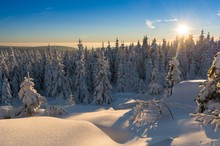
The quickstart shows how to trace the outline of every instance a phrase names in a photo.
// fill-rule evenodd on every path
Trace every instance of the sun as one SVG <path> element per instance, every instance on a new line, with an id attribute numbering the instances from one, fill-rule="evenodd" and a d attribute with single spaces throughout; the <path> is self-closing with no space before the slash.
<path id="1" fill-rule="evenodd" d="M 178 28 L 177 29 L 178 34 L 182 35 L 186 35 L 189 34 L 189 27 L 185 24 L 179 24 Z"/>

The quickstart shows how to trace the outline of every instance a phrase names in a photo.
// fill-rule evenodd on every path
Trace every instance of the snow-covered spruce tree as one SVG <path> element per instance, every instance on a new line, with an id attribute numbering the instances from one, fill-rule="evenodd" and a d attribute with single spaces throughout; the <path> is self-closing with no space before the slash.
<path id="1" fill-rule="evenodd" d="M 115 47 L 111 49 L 111 56 L 110 54 L 108 59 L 109 63 L 109 66 L 111 74 L 111 82 L 114 84 L 116 84 L 117 80 L 117 76 L 118 68 L 120 61 L 119 62 L 120 58 L 119 45 L 119 41 L 117 37 L 116 40 Z"/>
<path id="2" fill-rule="evenodd" d="M 187 48 L 186 50 L 187 58 L 188 56 L 190 66 L 189 67 L 189 79 L 195 79 L 196 77 L 197 71 L 198 71 L 196 67 L 195 59 L 194 58 L 194 54 L 196 49 L 195 48 L 195 44 L 193 39 L 193 35 L 191 33 L 186 40 L 185 43 L 185 47 Z"/>
<path id="3" fill-rule="evenodd" d="M 1 56 L 0 59 L 0 79 L 4 80 L 3 79 L 3 78 L 5 75 L 8 79 L 9 75 L 9 72 L 8 67 L 5 61 L 5 57 L 3 56 Z"/>
<path id="4" fill-rule="evenodd" d="M 47 56 L 46 57 L 46 63 L 45 68 L 44 81 L 44 85 L 46 96 L 53 96 L 51 95 L 52 93 L 53 88 L 54 84 L 53 86 L 54 78 L 54 72 L 53 74 L 54 66 L 52 64 L 52 58 L 51 58 Z"/>
<path id="5" fill-rule="evenodd" d="M 165 90 L 165 96 L 168 97 L 172 95 L 173 87 L 173 86 L 179 82 L 180 82 L 181 78 L 180 80 L 180 75 L 181 73 L 179 69 L 179 61 L 175 58 L 173 58 L 169 63 L 169 70 L 166 78 L 167 82 L 167 88 Z"/>
<path id="6" fill-rule="evenodd" d="M 10 73 L 13 73 L 14 69 L 14 68 L 18 66 L 17 61 L 15 57 L 14 50 L 13 51 L 12 47 L 10 47 L 9 52 L 9 54 L 7 62 L 8 68 Z"/>
<path id="7" fill-rule="evenodd" d="M 145 62 L 146 62 L 145 65 L 145 81 L 147 85 L 150 83 L 151 79 L 153 65 L 152 64 L 152 59 L 151 58 L 147 58 Z"/>
<path id="8" fill-rule="evenodd" d="M 75 89 L 75 83 L 76 73 L 75 75 L 76 67 L 76 62 L 78 58 L 78 56 L 75 49 L 74 51 L 73 49 L 73 53 L 72 51 L 69 58 L 69 61 L 66 61 L 66 64 L 64 64 L 65 68 L 63 68 L 67 71 L 65 71 L 67 80 L 68 80 L 72 93 L 74 93 Z"/>
<path id="9" fill-rule="evenodd" d="M 90 97 L 87 86 L 86 81 L 86 72 L 85 68 L 84 55 L 83 50 L 79 50 L 79 58 L 76 62 L 76 69 L 75 74 L 76 72 L 75 85 L 75 94 L 74 92 L 76 99 L 77 97 L 78 102 L 82 103 L 86 103 L 86 104 L 90 102 Z"/>
<path id="10" fill-rule="evenodd" d="M 98 58 L 96 53 L 95 53 L 93 49 L 90 56 L 90 58 L 91 59 L 87 60 L 86 65 L 86 72 L 87 84 L 88 90 L 91 96 L 94 92 L 94 88 L 95 84 L 94 76 L 96 69 L 96 65 L 95 65 L 97 61 L 97 57 Z"/>
<path id="11" fill-rule="evenodd" d="M 57 48 L 55 48 L 55 50 L 54 59 L 52 64 L 53 72 L 53 80 L 51 96 L 53 97 L 57 97 L 62 99 L 66 99 L 70 96 L 71 92 L 70 86 L 68 81 L 65 75 L 64 68 L 64 66 L 62 62 L 61 57 L 59 53 Z"/>
<path id="12" fill-rule="evenodd" d="M 196 64 L 193 58 L 192 57 L 191 62 L 189 69 L 189 78 L 191 79 L 195 79 L 196 77 Z"/>
<path id="13" fill-rule="evenodd" d="M 202 89 L 199 94 L 196 98 L 196 101 L 198 105 L 196 111 L 198 113 L 209 112 L 207 111 L 214 110 L 220 110 L 220 52 L 218 52 L 215 56 L 212 65 L 208 71 L 208 80 L 206 81 L 201 85 Z"/>
<path id="14" fill-rule="evenodd" d="M 153 65 L 155 61 L 154 62 L 155 58 L 157 60 L 159 57 L 159 48 L 156 42 L 156 40 L 155 38 L 152 42 L 150 49 L 150 54 L 152 59 Z"/>
<path id="15" fill-rule="evenodd" d="M 143 43 L 142 47 L 138 42 L 138 46 L 137 44 L 136 49 L 138 55 L 138 59 L 136 60 L 138 60 L 137 65 L 137 71 L 140 78 L 143 79 L 145 78 L 145 58 L 147 57 L 148 45 L 148 39 L 146 35 L 143 39 Z"/>
<path id="16" fill-rule="evenodd" d="M 163 86 L 159 83 L 158 78 L 158 73 L 159 75 L 157 67 L 155 65 L 153 68 L 152 74 L 152 78 L 150 84 L 148 86 L 148 90 L 151 95 L 159 95 L 163 90 Z"/>
<path id="17" fill-rule="evenodd" d="M 159 64 L 158 68 L 159 66 L 160 76 L 159 78 L 161 85 L 166 86 L 165 80 L 166 76 L 166 66 L 165 61 L 166 63 L 165 55 L 164 51 L 162 47 L 159 47 L 158 56 L 159 54 L 159 59 L 158 60 Z"/>
<path id="18" fill-rule="evenodd" d="M 179 60 L 179 64 L 180 68 L 179 69 L 181 72 L 181 78 L 183 79 L 187 79 L 189 76 L 189 65 L 190 67 L 189 59 L 187 55 L 187 53 L 185 45 L 184 39 L 183 37 L 179 39 L 178 46 L 177 59 Z"/>
<path id="19" fill-rule="evenodd" d="M 141 78 L 139 81 L 138 90 L 139 95 L 140 94 L 144 94 L 145 92 L 145 85 L 143 80 Z"/>
<path id="20" fill-rule="evenodd" d="M 1 57 L 0 55 L 0 98 L 2 94 L 2 87 L 4 80 L 5 75 L 7 78 L 9 75 L 8 68 L 5 62 L 3 54 Z"/>
<path id="21" fill-rule="evenodd" d="M 62 64 L 60 55 L 57 49 L 55 51 L 54 59 L 46 65 L 45 70 L 45 81 L 46 95 L 51 97 L 55 97 L 63 99 L 67 99 L 71 93 L 71 92 L 68 80 L 66 78 L 64 70 L 64 65 Z"/>
<path id="22" fill-rule="evenodd" d="M 98 59 L 96 63 L 96 72 L 94 77 L 95 85 L 94 94 L 94 98 L 93 102 L 95 103 L 102 104 L 109 104 L 113 101 L 112 100 L 110 96 L 110 92 L 112 88 L 112 87 L 108 78 L 108 74 L 110 74 L 109 69 L 109 65 L 107 60 L 105 60 L 104 52 L 100 52 Z"/>
<path id="23" fill-rule="evenodd" d="M 196 98 L 196 101 L 198 105 L 196 111 L 198 113 L 194 114 L 190 114 L 195 120 L 205 125 L 208 124 L 216 125 L 215 126 L 215 130 L 214 130 L 216 133 L 220 125 L 220 52 L 219 52 L 215 55 L 212 65 L 208 71 L 208 80 L 206 81 L 201 85 L 202 89 L 199 94 Z M 202 35 L 199 37 L 202 38 Z"/>
<path id="24" fill-rule="evenodd" d="M 201 77 L 204 77 L 202 78 L 206 77 L 206 75 L 207 71 L 212 63 L 212 58 L 216 52 L 214 52 L 214 49 L 213 49 L 211 44 L 210 37 L 209 33 L 208 33 L 206 38 L 204 40 L 200 47 L 201 47 L 202 52 L 202 56 L 201 57 L 204 61 L 201 62 L 201 67 L 200 71 L 201 73 Z"/>
<path id="25" fill-rule="evenodd" d="M 117 79 L 117 91 L 120 92 L 125 92 L 126 90 L 126 84 L 127 80 L 126 82 L 127 78 L 125 76 L 125 72 L 124 68 L 123 63 L 121 60 L 119 65 L 118 72 L 117 76 L 118 74 Z"/>
<path id="26" fill-rule="evenodd" d="M 37 90 L 41 90 L 43 89 L 44 77 L 45 66 L 45 62 L 44 58 L 45 59 L 41 53 L 40 54 L 39 49 L 38 51 L 37 49 L 33 51 L 33 57 L 31 62 L 32 66 L 31 64 L 31 69 L 30 69 L 33 74 L 33 76 L 35 79 L 36 83 L 35 87 Z"/>
<path id="27" fill-rule="evenodd" d="M 20 90 L 18 94 L 23 104 L 21 110 L 18 114 L 18 115 L 23 117 L 24 116 L 30 116 L 34 115 L 37 111 L 38 109 L 41 105 L 42 104 L 46 102 L 46 99 L 38 93 L 37 92 L 34 88 L 34 86 L 33 79 L 29 77 L 29 73 L 28 72 L 28 77 L 25 77 L 23 82 L 22 82 L 20 86 Z"/>
<path id="28" fill-rule="evenodd" d="M 4 79 L 2 87 L 2 104 L 7 105 L 11 105 L 12 100 L 11 89 L 7 78 L 5 76 Z"/>
<path id="29" fill-rule="evenodd" d="M 6 59 L 6 63 L 8 67 L 8 70 L 9 74 L 8 79 L 9 79 L 12 92 L 12 96 L 15 98 L 17 96 L 19 89 L 19 80 L 20 72 L 18 70 L 19 68 L 17 60 L 15 56 L 14 50 L 12 48 L 11 46 L 8 52 L 8 58 Z"/>
<path id="30" fill-rule="evenodd" d="M 127 81 L 127 85 L 128 89 L 129 89 L 134 92 L 138 92 L 138 88 L 139 76 L 137 70 L 137 54 L 134 49 L 132 49 L 129 51 L 129 55 L 127 59 L 124 68 L 125 66 L 125 75 L 128 80 Z"/>

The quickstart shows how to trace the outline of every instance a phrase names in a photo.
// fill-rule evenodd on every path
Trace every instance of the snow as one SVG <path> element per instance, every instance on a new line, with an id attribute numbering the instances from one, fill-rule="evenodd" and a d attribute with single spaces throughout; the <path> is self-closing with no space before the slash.
<path id="1" fill-rule="evenodd" d="M 84 146 L 88 145 L 93 146 L 104 146 L 102 145 L 111 146 L 117 146 L 118 144 L 112 140 L 102 131 L 93 124 L 89 122 L 83 121 L 74 121 L 54 118 L 48 117 L 35 117 L 31 118 L 16 119 L 8 120 L 0 120 L 0 131 L 3 133 L 0 138 L 1 145 L 6 146 L 47 146 L 51 145 L 56 146 Z"/>
<path id="2" fill-rule="evenodd" d="M 184 108 L 185 110 L 189 110 L 190 112 L 194 112 L 197 106 L 196 102 L 194 101 L 196 97 L 201 89 L 199 86 L 201 83 L 205 81 L 206 80 L 189 80 L 187 81 L 183 81 L 178 84 L 174 87 L 173 95 L 172 96 L 165 99 L 164 99 L 167 104 L 174 106 L 172 107 Z"/>
<path id="3" fill-rule="evenodd" d="M 170 119 L 161 119 L 152 125 L 147 125 L 140 127 L 138 127 L 131 122 L 131 118 L 133 114 L 133 109 L 137 103 L 137 99 L 146 100 L 151 100 L 154 96 L 145 94 L 123 93 L 119 93 L 112 95 L 113 102 L 108 105 L 100 105 L 96 104 L 63 106 L 68 114 L 55 118 L 43 116 L 41 117 L 37 117 L 14 119 L 0 120 L 0 129 L 1 133 L 0 140 L 0 145 L 7 146 L 25 146 L 29 145 L 34 146 L 45 146 L 49 145 L 58 146 L 62 145 L 69 146 L 109 146 L 116 146 L 120 145 L 133 146 L 180 146 L 209 146 L 220 145 L 220 130 L 214 133 L 214 128 L 210 125 L 203 126 L 188 115 L 194 112 L 197 106 L 194 100 L 200 90 L 199 85 L 205 80 L 193 80 L 191 81 L 184 81 L 174 86 L 174 91 L 172 96 L 162 99 L 170 108 L 174 116 L 174 120 Z M 146 135 L 145 135 L 141 132 L 146 132 Z"/>

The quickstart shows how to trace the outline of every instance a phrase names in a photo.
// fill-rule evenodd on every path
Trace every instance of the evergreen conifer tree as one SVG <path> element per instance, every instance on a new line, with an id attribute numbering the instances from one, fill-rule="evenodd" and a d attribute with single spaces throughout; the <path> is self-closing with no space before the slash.
<path id="1" fill-rule="evenodd" d="M 206 81 L 201 85 L 202 89 L 199 94 L 196 98 L 196 101 L 198 105 L 196 111 L 196 112 L 201 113 L 211 110 L 220 110 L 220 52 L 215 55 L 212 66 L 210 68 L 208 71 L 208 80 Z"/>
<path id="2" fill-rule="evenodd" d="M 9 105 L 11 105 L 12 101 L 12 98 L 10 85 L 7 78 L 5 76 L 4 79 L 2 87 L 2 104 Z"/>
<path id="3" fill-rule="evenodd" d="M 46 99 L 38 93 L 37 92 L 34 88 L 34 86 L 33 79 L 29 77 L 29 73 L 28 72 L 28 77 L 25 77 L 23 82 L 22 82 L 20 86 L 20 90 L 18 94 L 20 99 L 21 100 L 23 104 L 20 112 L 20 116 L 30 116 L 34 115 L 37 111 L 38 109 L 41 105 L 42 104 L 46 102 Z"/>
<path id="4" fill-rule="evenodd" d="M 105 57 L 103 52 L 100 52 L 98 59 L 96 63 L 96 73 L 94 74 L 95 76 L 95 85 L 94 94 L 94 98 L 93 102 L 95 103 L 102 104 L 110 104 L 112 101 L 110 94 L 112 87 L 108 78 L 109 70 L 109 66 L 108 61 L 105 60 Z"/>
<path id="5" fill-rule="evenodd" d="M 179 82 L 180 82 L 181 78 L 180 80 L 180 75 L 181 73 L 179 69 L 179 63 L 177 59 L 175 58 L 173 58 L 169 63 L 169 70 L 166 78 L 167 82 L 167 87 L 165 91 L 165 96 L 168 97 L 172 95 L 173 91 L 173 86 Z"/>
<path id="6" fill-rule="evenodd" d="M 84 103 L 88 103 L 90 102 L 90 98 L 87 85 L 86 82 L 86 72 L 84 58 L 84 54 L 83 52 L 79 50 L 79 58 L 76 62 L 76 69 L 75 74 L 76 72 L 75 87 L 75 96 L 78 100 L 79 102 Z"/>
<path id="7" fill-rule="evenodd" d="M 163 90 L 163 86 L 159 83 L 158 78 L 158 70 L 156 66 L 154 66 L 153 69 L 152 74 L 152 78 L 150 84 L 148 86 L 148 90 L 151 95 L 159 95 Z"/>

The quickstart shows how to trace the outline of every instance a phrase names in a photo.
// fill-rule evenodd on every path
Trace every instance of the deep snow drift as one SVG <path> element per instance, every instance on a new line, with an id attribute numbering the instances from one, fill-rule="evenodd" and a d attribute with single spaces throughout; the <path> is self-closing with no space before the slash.
<path id="1" fill-rule="evenodd" d="M 155 96 L 143 95 L 139 95 L 131 93 L 122 93 L 113 95 L 113 103 L 109 105 L 86 105 L 64 106 L 68 114 L 59 118 L 45 117 L 38 117 L 4 120 L 0 120 L 0 129 L 1 133 L 0 140 L 0 145 L 5 146 L 46 146 L 50 145 L 57 146 L 88 146 L 86 145 L 95 146 L 115 146 L 119 145 L 138 146 L 144 146 L 148 145 L 155 146 L 166 146 L 170 145 L 175 146 L 197 146 L 195 145 L 209 146 L 220 145 L 219 134 L 220 136 L 220 131 L 215 133 L 213 129 L 210 125 L 204 126 L 193 120 L 188 114 L 194 112 L 196 108 L 196 104 L 194 100 L 200 90 L 199 85 L 203 80 L 194 80 L 190 81 L 185 81 L 176 85 L 174 89 L 174 94 L 170 97 L 162 100 L 169 105 L 174 116 L 174 120 L 170 119 L 163 119 L 154 123 L 150 123 L 147 126 L 137 127 L 133 125 L 130 119 L 133 113 L 133 108 L 136 104 L 136 99 L 149 100 Z"/>

